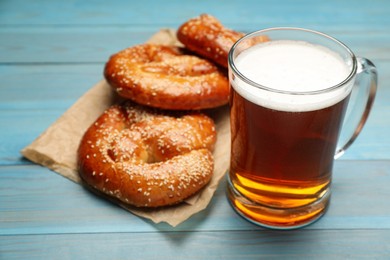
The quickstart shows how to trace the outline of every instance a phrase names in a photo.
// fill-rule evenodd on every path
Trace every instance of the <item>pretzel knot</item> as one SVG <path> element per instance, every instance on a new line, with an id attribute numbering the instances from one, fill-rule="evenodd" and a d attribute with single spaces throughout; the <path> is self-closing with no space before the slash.
<path id="1" fill-rule="evenodd" d="M 229 93 L 229 86 L 227 77 L 223 71 L 214 64 L 204 59 L 191 55 L 184 54 L 183 50 L 177 47 L 151 44 L 141 44 L 123 50 L 111 56 L 106 64 L 104 72 L 105 77 L 109 84 L 117 91 L 120 96 L 130 99 L 140 104 L 158 108 L 176 110 L 194 110 L 218 107 L 227 104 Z"/>
<path id="2" fill-rule="evenodd" d="M 142 107 L 128 101 L 122 105 L 115 105 L 106 110 L 86 132 L 81 141 L 78 152 L 78 163 L 81 178 L 92 187 L 108 195 L 116 198 L 128 204 L 140 207 L 155 207 L 179 203 L 204 187 L 209 181 L 213 173 L 213 163 L 212 152 L 216 139 L 215 125 L 211 118 L 199 113 L 182 114 L 177 112 L 164 112 Z"/>

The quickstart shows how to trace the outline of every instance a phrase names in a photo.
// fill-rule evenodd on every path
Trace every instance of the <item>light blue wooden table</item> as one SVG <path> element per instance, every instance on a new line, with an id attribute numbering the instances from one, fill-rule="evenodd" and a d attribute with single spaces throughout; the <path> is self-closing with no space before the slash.
<path id="1" fill-rule="evenodd" d="M 0 259 L 220 259 L 271 258 L 275 257 L 341 259 L 349 258 L 390 259 L 390 2 L 385 0 L 325 1 L 300 0 L 296 1 L 209 1 L 54 1 L 0 0 Z M 287 232 L 266 230 L 253 225 L 239 217 L 229 206 L 225 196 L 225 180 L 221 183 L 209 206 L 174 229 L 166 224 L 153 224 L 91 194 L 80 186 L 49 170 L 22 158 L 19 151 L 34 140 L 91 87 L 102 79 L 103 66 L 109 55 L 128 46 L 144 42 L 161 28 L 175 28 L 188 19 L 202 13 L 211 13 L 229 27 L 246 32 L 268 27 L 283 26 L 304 27 L 328 33 L 350 46 L 356 54 L 371 59 L 377 66 L 379 73 L 379 90 L 372 113 L 361 135 L 344 156 L 335 163 L 332 202 L 328 213 L 317 222 L 303 229 Z"/>

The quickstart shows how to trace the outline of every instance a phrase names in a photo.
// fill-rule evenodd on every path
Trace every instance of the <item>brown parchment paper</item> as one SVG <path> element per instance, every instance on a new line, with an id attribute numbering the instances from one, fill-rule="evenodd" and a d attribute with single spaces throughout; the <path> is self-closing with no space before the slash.
<path id="1" fill-rule="evenodd" d="M 105 80 L 101 80 L 86 93 L 72 106 L 54 123 L 48 128 L 35 140 L 29 145 L 22 149 L 21 153 L 28 159 L 38 164 L 42 165 L 67 178 L 78 184 L 83 184 L 77 172 L 77 151 L 81 138 L 86 130 L 97 118 L 103 111 L 120 99 L 109 86 Z M 130 206 L 97 192 L 98 195 L 110 200 L 136 215 L 149 219 L 156 223 L 165 222 L 173 226 L 180 224 L 194 214 L 206 208 L 226 171 L 229 165 L 230 151 L 230 131 L 228 109 L 227 106 L 206 111 L 214 120 L 216 124 L 217 134 L 217 143 L 214 151 L 215 167 L 214 174 L 209 184 L 200 192 L 179 205 L 154 209 L 142 209 Z M 148 42 L 169 45 L 179 45 L 176 39 L 174 30 L 168 29 L 163 29 L 151 37 Z"/>

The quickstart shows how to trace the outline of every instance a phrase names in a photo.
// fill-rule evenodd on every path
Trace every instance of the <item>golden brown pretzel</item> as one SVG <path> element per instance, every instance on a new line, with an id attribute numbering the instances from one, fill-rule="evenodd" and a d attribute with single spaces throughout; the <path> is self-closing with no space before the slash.
<path id="1" fill-rule="evenodd" d="M 227 104 L 229 93 L 229 87 L 226 75 L 215 65 L 208 61 L 192 55 L 184 55 L 180 48 L 171 46 L 166 46 L 151 44 L 142 44 L 125 49 L 110 57 L 106 65 L 104 73 L 106 79 L 113 88 L 122 96 L 144 105 L 165 109 L 182 110 L 187 110 L 211 108 Z"/>
<path id="2" fill-rule="evenodd" d="M 177 32 L 177 37 L 179 41 L 185 45 L 185 47 L 194 52 L 217 63 L 223 67 L 227 67 L 228 58 L 228 54 L 233 44 L 245 34 L 225 28 L 217 19 L 210 15 L 206 14 L 203 14 L 198 17 L 191 19 L 180 26 Z"/>
<path id="3" fill-rule="evenodd" d="M 148 109 L 132 103 L 129 101 L 121 106 L 115 105 L 106 110 L 86 132 L 81 141 L 78 152 L 78 165 L 81 178 L 88 184 L 94 188 L 126 203 L 140 207 L 154 207 L 175 204 L 180 202 L 198 191 L 208 183 L 213 173 L 213 160 L 211 152 L 217 139 L 213 120 L 203 114 L 195 113 L 185 115 L 165 114 L 160 111 Z"/>

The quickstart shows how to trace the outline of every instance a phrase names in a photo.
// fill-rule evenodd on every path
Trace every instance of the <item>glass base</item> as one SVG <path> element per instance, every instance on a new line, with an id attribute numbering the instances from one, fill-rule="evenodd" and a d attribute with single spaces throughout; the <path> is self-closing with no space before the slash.
<path id="1" fill-rule="evenodd" d="M 272 207 L 254 202 L 243 196 L 240 192 L 236 190 L 231 182 L 228 173 L 227 175 L 228 180 L 227 195 L 230 203 L 234 210 L 245 219 L 257 225 L 272 229 L 287 230 L 300 228 L 311 224 L 323 216 L 327 209 L 330 201 L 330 188 L 327 189 L 319 199 L 312 203 L 298 207 L 292 208 L 282 208 Z"/>

